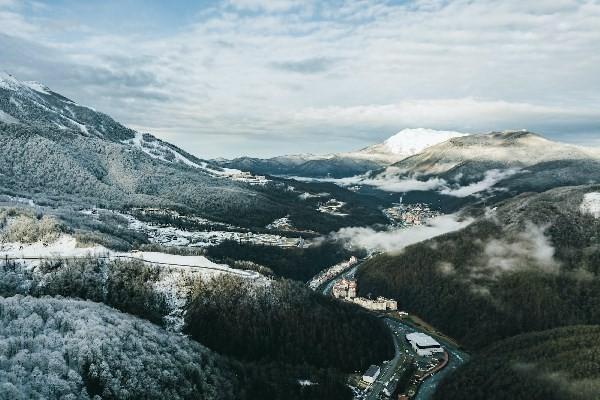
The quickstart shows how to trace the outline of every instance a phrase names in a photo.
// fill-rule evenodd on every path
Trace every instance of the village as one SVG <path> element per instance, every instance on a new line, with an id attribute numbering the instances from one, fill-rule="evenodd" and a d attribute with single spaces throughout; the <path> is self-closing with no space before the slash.
<path id="1" fill-rule="evenodd" d="M 330 199 L 324 203 L 319 203 L 317 210 L 320 212 L 329 214 L 331 215 L 343 217 L 349 215 L 340 211 L 346 203 L 335 199 Z"/>
<path id="2" fill-rule="evenodd" d="M 335 298 L 354 303 L 366 309 L 373 311 L 397 311 L 397 303 L 394 299 L 389 299 L 379 296 L 374 300 L 357 296 L 357 284 L 356 280 L 341 279 L 335 283 L 332 290 L 332 294 Z"/>
<path id="3" fill-rule="evenodd" d="M 426 204 L 421 203 L 411 204 L 403 204 L 401 196 L 400 202 L 395 204 L 391 207 L 383 210 L 384 215 L 389 219 L 392 225 L 401 226 L 417 226 L 422 225 L 429 219 L 441 215 L 441 213 L 432 209 Z"/>

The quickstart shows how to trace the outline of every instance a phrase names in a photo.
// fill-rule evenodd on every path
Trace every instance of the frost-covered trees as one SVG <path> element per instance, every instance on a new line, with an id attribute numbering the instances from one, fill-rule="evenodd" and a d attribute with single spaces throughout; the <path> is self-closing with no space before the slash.
<path id="1" fill-rule="evenodd" d="M 38 298 L 16 296 L 9 298 L 0 297 L 0 399 L 90 399 L 97 395 L 105 399 L 233 399 L 238 380 L 230 373 L 226 362 L 199 344 L 180 335 L 169 333 L 150 323 L 96 303 L 59 298 Z"/>
<path id="2" fill-rule="evenodd" d="M 12 242 L 31 243 L 39 241 L 46 242 L 55 240 L 59 235 L 62 230 L 62 228 L 57 220 L 49 215 L 45 215 L 38 217 L 32 213 L 20 212 L 14 209 L 0 210 L 0 242 Z"/>
<path id="3" fill-rule="evenodd" d="M 34 269 L 27 264 L 0 260 L 0 296 L 12 296 L 16 294 L 40 296 L 47 295 L 72 297 L 101 302 L 125 312 L 142 317 L 158 324 L 163 324 L 163 318 L 169 312 L 164 296 L 154 289 L 154 285 L 159 278 L 161 268 L 138 261 L 109 260 L 92 258 L 85 259 L 45 261 Z"/>

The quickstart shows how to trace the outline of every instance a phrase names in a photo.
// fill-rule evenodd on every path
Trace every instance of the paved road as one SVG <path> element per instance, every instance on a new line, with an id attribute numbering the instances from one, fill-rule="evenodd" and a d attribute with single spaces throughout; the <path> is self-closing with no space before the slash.
<path id="1" fill-rule="evenodd" d="M 321 290 L 324 295 L 327 295 L 331 293 L 333 287 L 337 281 L 343 278 L 348 279 L 353 279 L 356 272 L 358 268 L 362 263 L 363 262 L 359 262 L 357 265 L 346 271 L 336 276 L 329 281 L 321 287 L 322 289 Z"/>
<path id="2" fill-rule="evenodd" d="M 373 383 L 369 390 L 365 400 L 373 400 L 378 399 L 384 388 L 386 387 L 387 383 L 393 379 L 397 371 L 398 367 L 402 365 L 406 360 L 406 355 L 402 350 L 403 336 L 395 334 L 393 320 L 385 319 L 386 324 L 392 333 L 394 342 L 395 352 L 394 358 L 383 366 L 380 374 L 375 383 Z"/>

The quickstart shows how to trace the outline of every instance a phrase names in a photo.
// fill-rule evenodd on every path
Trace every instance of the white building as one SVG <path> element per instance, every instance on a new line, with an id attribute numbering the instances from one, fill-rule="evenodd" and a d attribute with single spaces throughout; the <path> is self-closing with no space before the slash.
<path id="1" fill-rule="evenodd" d="M 391 299 L 387 299 L 383 297 L 379 297 L 375 300 L 359 297 L 354 298 L 349 300 L 362 307 L 374 311 L 380 311 L 393 310 L 391 311 L 397 310 L 397 302 Z"/>
<path id="2" fill-rule="evenodd" d="M 373 365 L 371 365 L 362 377 L 362 380 L 367 383 L 372 384 L 373 384 L 379 375 L 381 371 L 379 366 Z"/>
<path id="3" fill-rule="evenodd" d="M 419 356 L 430 356 L 436 353 L 440 353 L 445 351 L 440 344 L 434 339 L 431 336 L 418 332 L 406 334 L 406 338 L 410 343 Z"/>

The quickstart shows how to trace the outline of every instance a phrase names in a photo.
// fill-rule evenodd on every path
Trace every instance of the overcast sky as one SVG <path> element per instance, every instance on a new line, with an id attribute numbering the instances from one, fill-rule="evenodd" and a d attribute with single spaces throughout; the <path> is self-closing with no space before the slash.
<path id="1" fill-rule="evenodd" d="M 422 127 L 470 132 L 526 128 L 562 141 L 600 145 L 600 1 L 549 0 L 413 1 L 338 1 L 252 0 L 210 1 L 80 0 L 36 1 L 0 0 L 0 68 L 22 80 L 36 80 L 80 103 L 94 107 L 133 128 L 152 133 L 202 157 L 249 155 L 265 156 L 302 152 L 321 153 L 355 149 L 383 140 L 403 128 Z"/>

